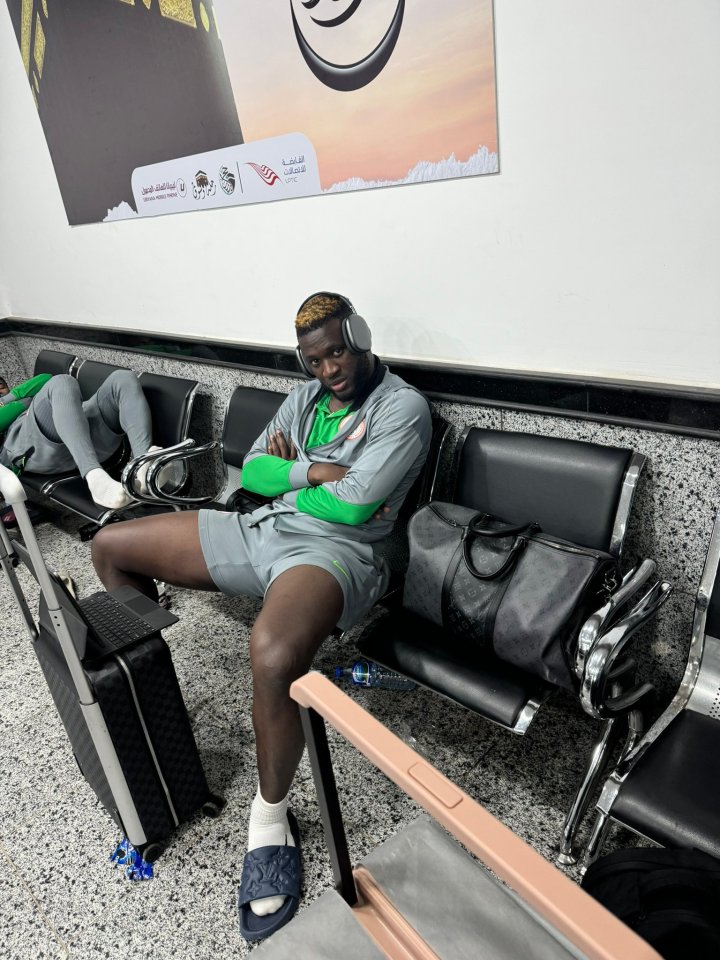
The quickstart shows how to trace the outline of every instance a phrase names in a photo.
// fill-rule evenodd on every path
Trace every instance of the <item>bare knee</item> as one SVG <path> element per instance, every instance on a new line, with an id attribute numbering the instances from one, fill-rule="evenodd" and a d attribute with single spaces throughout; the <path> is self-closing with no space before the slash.
<path id="1" fill-rule="evenodd" d="M 142 563 L 139 551 L 147 554 L 147 548 L 143 546 L 144 540 L 142 536 L 138 539 L 139 532 L 133 526 L 133 521 L 109 524 L 99 531 L 92 540 L 91 549 L 92 562 L 102 582 L 109 588 L 115 587 L 127 582 L 134 582 L 134 577 L 147 575 L 141 572 Z"/>
<path id="2" fill-rule="evenodd" d="M 119 528 L 120 525 L 113 524 L 103 528 L 96 534 L 91 543 L 91 555 L 93 564 L 103 584 L 114 569 L 119 569 L 119 562 L 122 556 L 122 532 Z"/>
<path id="3" fill-rule="evenodd" d="M 254 682 L 285 690 L 293 681 L 307 672 L 315 647 L 309 643 L 309 638 L 295 635 L 291 627 L 281 633 L 256 622 L 251 634 L 250 647 L 250 656 Z"/>

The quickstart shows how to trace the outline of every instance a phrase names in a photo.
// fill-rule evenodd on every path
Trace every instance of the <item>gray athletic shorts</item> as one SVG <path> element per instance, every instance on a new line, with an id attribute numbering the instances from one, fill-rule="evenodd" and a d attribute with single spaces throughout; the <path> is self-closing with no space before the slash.
<path id="1" fill-rule="evenodd" d="M 254 514 L 206 510 L 199 510 L 198 520 L 200 540 L 205 562 L 212 579 L 220 591 L 227 595 L 251 595 L 263 597 L 271 583 L 282 573 L 298 565 L 318 566 L 333 575 L 341 587 L 344 597 L 344 610 L 338 625 L 342 629 L 348 629 L 361 620 L 383 594 L 387 586 L 388 574 L 385 563 L 373 553 L 372 545 L 343 539 L 275 530 L 275 517 L 266 514 L 259 523 Z"/>

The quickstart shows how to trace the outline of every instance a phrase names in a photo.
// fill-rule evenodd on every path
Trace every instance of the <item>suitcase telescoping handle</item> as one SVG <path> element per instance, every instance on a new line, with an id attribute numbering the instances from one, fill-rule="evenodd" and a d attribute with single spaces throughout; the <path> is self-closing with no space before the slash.
<path id="1" fill-rule="evenodd" d="M 124 831 L 136 847 L 146 842 L 147 837 L 117 755 L 116 749 L 105 723 L 101 708 L 94 695 L 69 631 L 63 610 L 58 601 L 56 589 L 47 569 L 25 506 L 26 494 L 18 478 L 7 468 L 0 464 L 0 492 L 7 503 L 13 506 L 19 527 L 47 605 L 52 622 L 78 696 L 80 707 L 96 752 L 101 761 Z M 37 639 L 37 630 L 12 566 L 14 555 L 10 541 L 0 519 L 0 563 L 9 577 L 19 606 L 33 639 Z"/>
<path id="2" fill-rule="evenodd" d="M 14 565 L 16 561 L 13 548 L 2 520 L 0 518 L 0 565 L 10 581 L 11 590 L 24 622 L 28 633 L 33 642 L 38 638 L 37 626 L 28 606 L 24 593 L 15 573 Z M 1 472 L 7 469 L 0 465 L 0 491 L 8 505 L 11 503 L 9 496 L 16 492 L 10 489 L 7 482 L 3 483 L 4 474 Z M 16 478 L 11 474 L 13 481 L 17 482 Z M 21 492 L 24 498 L 24 491 Z"/>
<path id="3" fill-rule="evenodd" d="M 27 495 L 19 480 L 11 470 L 0 464 L 0 491 L 5 501 L 13 507 L 21 534 L 30 557 L 62 650 L 81 704 L 91 704 L 95 699 L 69 631 L 63 611 L 58 600 L 54 584 L 48 572 L 25 506 Z M 0 560 L 11 582 L 19 608 L 32 638 L 37 638 L 37 630 L 12 566 L 13 550 L 4 527 L 0 521 L 2 546 Z"/>
<path id="4" fill-rule="evenodd" d="M 321 726 L 324 739 L 324 720 L 333 727 L 515 891 L 536 913 L 573 944 L 587 960 L 661 960 L 660 955 L 634 932 L 472 798 L 321 674 L 312 671 L 292 683 L 290 695 L 300 705 L 312 757 L 319 740 L 315 732 Z M 328 799 L 328 787 L 335 791 L 334 776 L 322 777 L 330 766 L 324 760 L 328 744 L 325 740 L 317 764 L 321 795 Z M 338 821 L 327 809 L 326 836 L 338 831 Z"/>

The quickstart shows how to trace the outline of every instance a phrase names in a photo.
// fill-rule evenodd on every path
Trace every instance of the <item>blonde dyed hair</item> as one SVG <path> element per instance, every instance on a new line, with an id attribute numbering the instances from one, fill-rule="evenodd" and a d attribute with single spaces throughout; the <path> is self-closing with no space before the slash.
<path id="1" fill-rule="evenodd" d="M 324 325 L 334 319 L 342 320 L 352 312 L 347 302 L 337 295 L 326 293 L 321 293 L 311 297 L 303 303 L 296 316 L 295 325 L 296 332 L 298 336 L 308 333 Z"/>

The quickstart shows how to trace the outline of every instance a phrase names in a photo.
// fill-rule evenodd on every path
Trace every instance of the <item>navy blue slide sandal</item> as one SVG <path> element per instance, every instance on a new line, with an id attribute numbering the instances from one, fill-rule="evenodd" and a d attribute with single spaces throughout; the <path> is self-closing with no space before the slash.
<path id="1" fill-rule="evenodd" d="M 237 896 L 240 930 L 245 939 L 252 942 L 264 939 L 289 922 L 297 910 L 300 896 L 301 873 L 300 837 L 297 821 L 293 814 L 288 810 L 288 822 L 296 846 L 271 846 L 261 847 L 247 853 L 244 858 L 241 882 Z M 272 896 L 285 896 L 286 900 L 277 912 L 263 916 L 254 915 L 250 907 L 250 901 Z"/>

